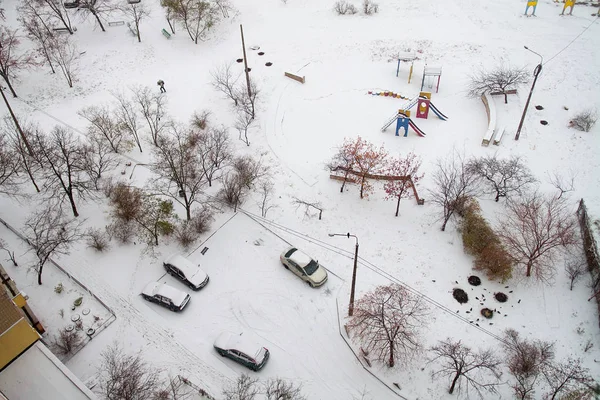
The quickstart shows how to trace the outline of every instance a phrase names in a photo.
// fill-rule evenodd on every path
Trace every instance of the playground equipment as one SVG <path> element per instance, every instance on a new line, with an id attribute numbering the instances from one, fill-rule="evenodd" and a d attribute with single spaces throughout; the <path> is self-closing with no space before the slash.
<path id="1" fill-rule="evenodd" d="M 565 0 L 565 2 L 561 15 L 564 15 L 565 11 L 566 11 L 567 7 L 570 7 L 570 11 L 568 15 L 572 15 L 573 10 L 576 0 Z"/>
<path id="2" fill-rule="evenodd" d="M 410 98 L 406 97 L 403 96 L 397 93 L 391 92 L 393 91 L 388 91 L 378 92 L 368 91 L 368 94 L 375 96 L 381 96 L 395 98 L 406 100 L 410 100 Z"/>
<path id="3" fill-rule="evenodd" d="M 425 66 L 424 68 L 421 87 L 420 91 L 421 90 L 422 91 L 425 84 L 425 80 L 428 78 L 434 78 L 437 76 L 436 94 L 437 93 L 439 89 L 440 79 L 441 81 L 442 68 L 440 67 L 429 67 Z"/>
<path id="4" fill-rule="evenodd" d="M 331 172 L 344 172 L 343 176 L 334 174 L 330 174 L 330 178 L 336 180 L 354 183 L 358 183 L 358 179 L 356 177 L 364 177 L 370 179 L 390 181 L 406 181 L 410 182 L 410 187 L 412 188 L 415 199 L 418 205 L 424 205 L 425 200 L 419 197 L 416 187 L 410 175 L 404 176 L 394 176 L 386 175 L 366 174 L 356 171 L 355 171 L 350 168 L 342 166 L 337 166 L 333 168 L 332 167 Z M 355 177 L 352 177 L 348 175 L 354 175 Z"/>
<path id="5" fill-rule="evenodd" d="M 533 10 L 531 15 L 534 16 L 535 14 L 536 9 L 538 1 L 539 0 L 527 0 L 527 4 L 526 9 L 524 15 L 529 15 L 527 14 L 530 7 L 533 7 Z"/>
<path id="6" fill-rule="evenodd" d="M 410 66 L 408 78 L 408 83 L 410 83 L 413 71 L 414 61 L 417 58 L 416 53 L 412 52 L 401 52 L 403 53 L 399 53 L 398 58 L 396 77 L 398 77 L 401 62 L 410 62 Z"/>
<path id="7" fill-rule="evenodd" d="M 412 128 L 419 136 L 424 137 L 427 135 L 410 119 L 410 109 L 416 105 L 418 105 L 417 110 L 417 118 L 428 118 L 430 109 L 439 119 L 446 121 L 449 118 L 439 110 L 431 101 L 431 93 L 427 92 L 421 92 L 418 97 L 410 100 L 382 126 L 381 131 L 385 131 L 396 120 L 396 128 L 395 135 L 399 137 L 399 131 L 402 127 L 404 130 L 404 137 L 408 136 L 408 127 Z"/>

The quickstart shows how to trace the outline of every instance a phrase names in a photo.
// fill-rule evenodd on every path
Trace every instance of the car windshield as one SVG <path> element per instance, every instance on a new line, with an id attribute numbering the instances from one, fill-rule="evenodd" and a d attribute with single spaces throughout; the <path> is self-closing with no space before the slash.
<path id="1" fill-rule="evenodd" d="M 305 272 L 309 275 L 311 275 L 317 270 L 319 266 L 317 262 L 316 261 L 311 259 L 311 260 L 304 268 Z"/>
<path id="2" fill-rule="evenodd" d="M 287 258 L 291 257 L 291 255 L 298 249 L 294 248 L 289 249 L 285 254 L 286 259 Z"/>

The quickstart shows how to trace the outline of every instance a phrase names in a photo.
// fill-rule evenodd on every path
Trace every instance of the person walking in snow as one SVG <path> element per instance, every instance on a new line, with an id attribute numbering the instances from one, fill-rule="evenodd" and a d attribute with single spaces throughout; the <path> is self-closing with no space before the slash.
<path id="1" fill-rule="evenodd" d="M 164 87 L 164 82 L 163 80 L 159 80 L 157 83 L 160 88 L 161 93 L 165 93 L 166 91 L 166 89 Z"/>

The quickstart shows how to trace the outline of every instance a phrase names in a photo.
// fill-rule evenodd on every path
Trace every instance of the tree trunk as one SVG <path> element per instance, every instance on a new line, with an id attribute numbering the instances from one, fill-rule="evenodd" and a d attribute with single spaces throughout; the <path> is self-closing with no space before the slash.
<path id="1" fill-rule="evenodd" d="M 360 198 L 362 199 L 363 197 L 364 185 L 366 178 L 365 176 L 362 176 L 361 181 Z"/>
<path id="2" fill-rule="evenodd" d="M 140 42 L 141 44 L 141 40 L 139 28 L 139 21 L 135 21 L 136 27 L 136 31 L 139 44 Z"/>
<path id="3" fill-rule="evenodd" d="M 531 275 L 531 272 L 533 263 L 530 259 L 527 264 L 526 275 L 528 277 L 532 276 Z"/>
<path id="4" fill-rule="evenodd" d="M 47 62 L 48 62 L 53 74 L 55 73 L 55 70 L 52 63 L 49 55 L 45 47 L 43 48 L 43 52 Z"/>
<path id="5" fill-rule="evenodd" d="M 398 217 L 399 211 L 399 207 L 401 199 L 401 196 L 398 196 L 397 206 L 395 216 Z"/>
<path id="6" fill-rule="evenodd" d="M 100 26 L 102 31 L 105 32 L 107 32 L 106 31 L 101 21 L 99 16 L 95 10 L 90 10 L 96 19 Z"/>
<path id="7" fill-rule="evenodd" d="M 448 217 L 444 217 L 443 223 L 441 229 L 441 231 L 445 231 L 447 223 L 450 217 L 451 216 L 446 216 Z"/>
<path id="8" fill-rule="evenodd" d="M 504 91 L 503 91 L 505 102 L 506 105 L 508 101 L 507 100 L 507 93 Z"/>
<path id="9" fill-rule="evenodd" d="M 74 216 L 74 217 L 78 217 L 79 215 L 77 210 L 76 205 L 74 201 L 73 194 L 70 192 L 68 192 L 67 195 L 69 199 L 70 205 L 71 205 Z"/>
<path id="10" fill-rule="evenodd" d="M 449 390 L 449 394 L 453 394 L 453 392 L 455 388 L 455 386 L 461 374 L 460 371 L 457 371 L 455 376 L 452 382 L 451 386 Z"/>
<path id="11" fill-rule="evenodd" d="M 18 97 L 11 83 L 9 78 L 4 74 L 2 74 L 2 76 L 7 84 L 14 98 L 16 98 Z"/>
<path id="12" fill-rule="evenodd" d="M 495 202 L 499 202 L 499 199 L 501 196 L 499 191 L 497 191 L 495 198 Z"/>
<path id="13" fill-rule="evenodd" d="M 42 285 L 42 272 L 44 264 L 42 264 L 39 266 L 38 275 L 38 285 Z"/>
<path id="14" fill-rule="evenodd" d="M 390 347 L 390 354 L 388 362 L 388 366 L 391 368 L 394 367 L 395 363 L 394 356 L 394 344 L 391 340 L 388 344 Z"/>
<path id="15" fill-rule="evenodd" d="M 574 282 L 574 278 L 571 278 L 570 283 L 570 289 L 572 292 Z"/>
<path id="16" fill-rule="evenodd" d="M 172 34 L 175 34 L 175 32 L 173 24 L 172 25 L 171 20 L 168 16 L 166 19 L 168 23 L 171 30 Z"/>

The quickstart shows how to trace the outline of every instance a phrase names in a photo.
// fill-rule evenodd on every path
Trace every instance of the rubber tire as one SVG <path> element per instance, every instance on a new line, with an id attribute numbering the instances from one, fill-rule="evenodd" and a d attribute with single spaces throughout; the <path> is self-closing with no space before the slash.
<path id="1" fill-rule="evenodd" d="M 316 287 L 311 283 L 313 282 L 307 281 L 307 284 L 312 288 Z"/>

